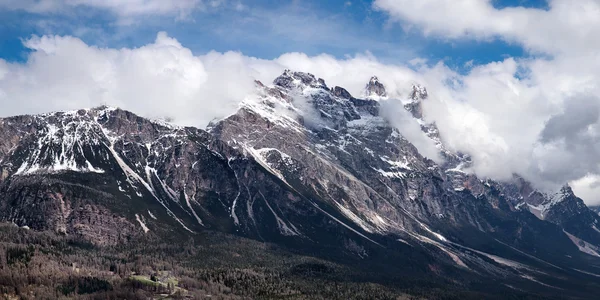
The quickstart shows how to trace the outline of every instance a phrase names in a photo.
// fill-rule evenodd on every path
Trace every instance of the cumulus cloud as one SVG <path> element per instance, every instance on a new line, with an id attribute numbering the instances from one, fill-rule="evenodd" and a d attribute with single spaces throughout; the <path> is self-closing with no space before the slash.
<path id="1" fill-rule="evenodd" d="M 547 143 L 559 140 L 564 140 L 569 143 L 575 145 L 579 144 L 577 140 L 582 137 L 594 138 L 597 134 L 596 128 L 594 128 L 598 121 L 600 114 L 600 103 L 597 98 L 584 95 L 583 97 L 572 100 L 566 103 L 565 107 L 563 112 L 557 115 L 552 116 L 547 122 L 540 136 L 542 142 Z"/>
<path id="2" fill-rule="evenodd" d="M 144 116 L 173 119 L 177 124 L 204 127 L 212 120 L 235 112 L 240 101 L 254 91 L 254 78 L 269 84 L 285 69 L 309 72 L 325 79 L 329 85 L 347 86 L 350 92 L 358 97 L 372 75 L 380 75 L 384 84 L 388 87 L 390 96 L 397 98 L 407 97 L 413 82 L 419 75 L 407 67 L 381 64 L 373 55 L 367 54 L 341 60 L 328 55 L 308 56 L 301 53 L 287 53 L 273 60 L 266 60 L 249 57 L 237 52 L 218 53 L 213 51 L 202 55 L 197 55 L 163 32 L 159 32 L 153 43 L 134 49 L 125 48 L 121 49 L 103 48 L 88 45 L 79 39 L 68 36 L 50 36 L 34 37 L 24 41 L 24 46 L 32 50 L 26 63 L 8 63 L 0 59 L 0 104 L 3 116 L 75 109 L 106 104 L 131 110 Z M 418 125 L 397 100 L 385 104 L 395 114 L 388 116 L 407 138 L 419 148 L 423 154 L 433 159 L 439 158 L 433 144 L 420 130 Z"/>
<path id="3" fill-rule="evenodd" d="M 369 53 L 340 59 L 326 54 L 311 56 L 301 53 L 287 53 L 271 60 L 252 58 L 236 52 L 196 54 L 165 33 L 159 33 L 153 43 L 137 48 L 114 49 L 91 46 L 74 37 L 64 36 L 34 37 L 23 42 L 31 51 L 25 63 L 9 63 L 0 59 L 0 101 L 3 116 L 18 114 L 82 108 L 105 104 L 123 107 L 149 117 L 170 117 L 180 124 L 203 127 L 214 118 L 223 117 L 235 111 L 239 102 L 254 90 L 253 80 L 257 79 L 268 84 L 286 68 L 312 73 L 324 79 L 329 86 L 342 86 L 358 97 L 371 75 L 377 75 L 386 87 L 391 98 L 406 99 L 414 83 L 424 84 L 429 92 L 429 98 L 423 102 L 426 121 L 435 121 L 448 148 L 472 154 L 474 162 L 472 171 L 483 177 L 506 179 L 517 173 L 533 181 L 537 187 L 550 191 L 569 181 L 588 203 L 600 203 L 600 199 L 592 191 L 598 188 L 597 180 L 600 168 L 594 155 L 600 150 L 599 131 L 600 100 L 595 95 L 599 95 L 600 59 L 593 53 L 577 56 L 557 55 L 553 58 L 525 59 L 508 58 L 503 61 L 473 67 L 468 74 L 459 74 L 441 63 L 431 66 L 421 63 L 411 66 L 385 64 Z M 430 142 L 421 135 L 405 111 L 389 102 L 388 117 L 424 155 L 435 159 Z"/>
<path id="4" fill-rule="evenodd" d="M 313 73 L 326 79 L 329 84 L 353 87 L 349 89 L 357 96 L 372 74 L 389 74 L 384 82 L 391 87 L 404 87 L 407 94 L 414 72 L 407 68 L 381 65 L 373 56 L 360 55 L 342 61 L 328 55 L 308 56 L 301 53 L 287 53 L 271 61 L 246 56 L 238 52 L 223 53 L 212 51 L 202 55 L 197 55 L 164 32 L 160 32 L 153 43 L 137 48 L 114 49 L 91 46 L 77 38 L 69 36 L 35 36 L 24 41 L 24 46 L 31 50 L 26 63 L 10 63 L 0 59 L 0 104 L 3 108 L 2 115 L 9 115 L 81 108 L 104 104 L 119 106 L 150 116 L 164 115 L 174 118 L 181 124 L 204 126 L 212 119 L 234 112 L 239 102 L 254 89 L 254 78 L 269 84 L 286 68 Z"/>
<path id="5" fill-rule="evenodd" d="M 573 190 L 577 190 L 576 195 L 584 200 L 588 204 L 599 205 L 594 200 L 598 198 L 597 193 L 598 195 L 598 188 L 600 188 L 600 176 L 592 174 L 589 174 L 579 179 L 574 181 L 573 180 L 570 184 Z"/>
<path id="6" fill-rule="evenodd" d="M 531 180 L 540 188 L 553 189 L 565 182 L 571 182 L 576 193 L 580 193 L 588 204 L 600 204 L 599 185 L 590 183 L 597 182 L 600 171 L 596 158 L 600 145 L 598 138 L 599 123 L 600 57 L 597 50 L 600 46 L 600 2 L 595 0 L 548 0 L 548 8 L 533 8 L 517 7 L 495 8 L 492 0 L 445 1 L 441 0 L 376 0 L 373 4 L 375 8 L 388 14 L 392 21 L 400 23 L 405 30 L 422 32 L 426 36 L 452 41 L 468 39 L 486 42 L 495 39 L 522 46 L 532 54 L 534 58 L 509 58 L 503 61 L 473 67 L 468 75 L 457 74 L 441 64 L 424 72 L 432 99 L 426 106 L 429 117 L 437 121 L 443 136 L 453 148 L 473 154 L 475 163 L 473 170 L 481 175 L 496 178 L 508 178 L 514 171 Z"/>
<path id="7" fill-rule="evenodd" d="M 251 65 L 258 60 L 248 58 L 236 52 L 220 53 L 213 52 L 200 56 L 194 56 L 191 51 L 164 33 L 159 33 L 154 43 L 135 49 L 114 49 L 89 46 L 77 38 L 53 36 L 34 37 L 25 41 L 24 45 L 33 51 L 25 64 L 10 63 L 0 60 L 0 104 L 3 108 L 2 115 L 7 115 L 82 108 L 106 104 L 127 108 L 150 117 L 171 117 L 183 124 L 202 126 L 213 118 L 231 112 L 239 101 L 253 88 L 252 81 L 254 77 Z"/>
<path id="8" fill-rule="evenodd" d="M 421 30 L 426 34 L 440 36 L 447 39 L 464 38 L 484 39 L 501 38 L 509 42 L 519 43 L 531 50 L 554 54 L 572 53 L 578 51 L 589 51 L 600 47 L 600 40 L 596 38 L 600 32 L 600 21 L 598 14 L 600 7 L 600 2 L 593 0 L 549 0 L 549 9 L 517 7 L 509 7 L 498 9 L 493 6 L 493 0 L 464 0 L 460 1 L 430 0 L 413 1 L 409 0 L 375 0 L 374 7 L 390 14 L 393 19 Z"/>

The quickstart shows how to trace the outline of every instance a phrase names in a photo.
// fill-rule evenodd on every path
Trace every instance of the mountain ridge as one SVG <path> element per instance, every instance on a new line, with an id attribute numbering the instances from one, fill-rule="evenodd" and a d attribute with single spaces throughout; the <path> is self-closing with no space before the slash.
<path id="1" fill-rule="evenodd" d="M 257 82 L 258 94 L 243 101 L 236 113 L 210 124 L 206 131 L 199 128 L 172 126 L 160 121 L 152 121 L 117 108 L 102 107 L 71 112 L 6 118 L 0 120 L 0 193 L 2 197 L 0 219 L 36 230 L 47 230 L 80 237 L 101 247 L 118 245 L 148 235 L 185 235 L 213 230 L 294 248 L 301 252 L 332 259 L 367 261 L 377 265 L 392 258 L 402 263 L 388 268 L 395 271 L 402 264 L 410 265 L 420 277 L 433 272 L 446 281 L 454 274 L 468 278 L 465 288 L 476 281 L 474 273 L 493 280 L 503 278 L 523 287 L 545 281 L 562 287 L 573 283 L 569 280 L 556 282 L 542 273 L 568 272 L 565 278 L 579 278 L 583 273 L 598 274 L 586 263 L 596 255 L 600 233 L 593 230 L 597 214 L 583 223 L 576 217 L 587 208 L 570 192 L 548 208 L 567 203 L 562 209 L 546 211 L 551 218 L 543 220 L 531 213 L 530 206 L 543 204 L 548 198 L 525 197 L 521 194 L 537 195 L 526 181 L 507 184 L 479 178 L 462 170 L 470 161 L 469 156 L 446 150 L 435 124 L 424 123 L 420 103 L 427 100 L 428 90 L 415 84 L 405 109 L 414 116 L 426 135 L 435 141 L 446 160 L 442 166 L 427 158 L 380 114 L 380 104 L 377 100 L 355 98 L 342 87 L 329 88 L 324 81 L 311 74 L 287 70 L 269 86 Z M 379 97 L 384 97 L 385 88 L 378 80 L 371 83 Z"/>

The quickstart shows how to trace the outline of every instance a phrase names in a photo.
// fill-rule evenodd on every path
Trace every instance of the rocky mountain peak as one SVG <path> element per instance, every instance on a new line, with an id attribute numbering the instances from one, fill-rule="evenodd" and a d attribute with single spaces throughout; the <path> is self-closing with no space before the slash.
<path id="1" fill-rule="evenodd" d="M 284 127 L 293 127 L 300 131 L 307 130 L 303 127 L 308 124 L 311 129 L 326 127 L 336 129 L 347 128 L 349 122 L 360 120 L 360 126 L 375 126 L 383 121 L 379 117 L 379 103 L 373 99 L 361 99 L 353 97 L 347 89 L 337 86 L 329 88 L 323 79 L 315 77 L 313 74 L 286 70 L 276 78 L 271 86 L 267 86 L 258 81 L 255 82 L 258 92 L 256 97 L 250 97 L 241 103 L 244 110 L 268 119 L 272 124 L 277 124 Z M 213 123 L 208 127 L 212 129 L 217 124 Z"/>
<path id="2" fill-rule="evenodd" d="M 422 101 L 428 98 L 428 94 L 427 89 L 420 85 L 416 84 L 412 86 L 412 90 L 409 95 L 410 101 L 409 103 L 405 104 L 405 108 L 417 119 L 422 119 L 423 117 Z"/>
<path id="3" fill-rule="evenodd" d="M 352 98 L 351 94 L 345 89 L 341 87 L 337 86 L 335 86 L 332 90 L 333 94 L 338 97 L 345 99 L 348 99 Z"/>
<path id="4" fill-rule="evenodd" d="M 313 88 L 319 88 L 328 89 L 327 86 L 322 78 L 316 78 L 313 74 L 302 72 L 297 72 L 286 69 L 280 76 L 275 79 L 273 83 L 277 86 L 284 88 L 291 89 L 298 88 L 303 89 L 308 87 Z"/>
<path id="5" fill-rule="evenodd" d="M 418 84 L 414 84 L 412 87 L 412 90 L 410 94 L 410 98 L 414 101 L 419 101 L 427 99 L 428 95 L 427 89 L 424 87 Z"/>
<path id="6" fill-rule="evenodd" d="M 570 196 L 575 196 L 575 195 L 572 189 L 569 185 L 570 184 L 566 184 L 561 187 L 560 193 L 563 198 L 572 197 Z"/>
<path id="7" fill-rule="evenodd" d="M 377 76 L 372 76 L 369 81 L 365 87 L 364 95 L 368 98 L 372 98 L 387 97 L 387 93 L 385 87 L 379 80 Z"/>

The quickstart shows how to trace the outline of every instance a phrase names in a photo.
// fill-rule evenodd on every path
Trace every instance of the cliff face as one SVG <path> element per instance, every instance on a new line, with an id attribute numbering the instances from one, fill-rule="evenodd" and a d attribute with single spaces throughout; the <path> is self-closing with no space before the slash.
<path id="1" fill-rule="evenodd" d="M 362 239 L 363 234 L 349 227 L 336 209 L 323 208 L 290 185 L 270 164 L 280 162 L 281 166 L 294 167 L 275 150 L 265 154 L 265 158 L 254 159 L 251 148 L 232 147 L 199 129 L 177 127 L 144 119 L 126 111 L 104 107 L 95 109 L 64 113 L 8 118 L 2 120 L 6 141 L 14 141 L 3 148 L 2 170 L 5 175 L 1 183 L 2 209 L 0 219 L 38 230 L 51 230 L 70 235 L 79 236 L 98 245 L 112 245 L 126 241 L 142 234 L 191 234 L 208 228 L 269 241 L 284 241 L 294 244 L 307 242 L 348 243 L 346 230 Z"/>

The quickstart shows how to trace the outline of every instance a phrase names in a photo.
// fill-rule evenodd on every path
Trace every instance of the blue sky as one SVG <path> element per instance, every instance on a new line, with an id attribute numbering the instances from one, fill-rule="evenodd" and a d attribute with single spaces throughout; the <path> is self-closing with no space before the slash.
<path id="1" fill-rule="evenodd" d="M 424 58 L 431 64 L 442 60 L 449 66 L 459 71 L 467 70 L 466 65 L 476 65 L 501 60 L 508 56 L 520 57 L 526 54 L 521 47 L 496 40 L 477 41 L 471 40 L 447 40 L 437 37 L 426 37 L 417 30 L 406 29 L 401 24 L 391 23 L 385 13 L 374 9 L 370 0 L 296 1 L 252 0 L 196 11 L 184 20 L 178 20 L 172 16 L 146 16 L 126 25 L 120 24 L 115 14 L 103 9 L 77 8 L 63 14 L 52 13 L 44 14 L 29 13 L 22 10 L 0 10 L 0 57 L 8 61 L 25 61 L 27 52 L 20 41 L 34 35 L 54 34 L 77 36 L 90 45 L 113 48 L 142 46 L 154 40 L 158 31 L 165 31 L 198 55 L 213 50 L 221 52 L 238 50 L 248 56 L 271 59 L 288 52 L 301 52 L 311 55 L 325 53 L 341 58 L 358 53 L 371 53 L 383 62 L 405 63 L 417 57 Z M 545 0 L 496 0 L 492 3 L 497 8 L 516 6 L 547 8 Z"/>

